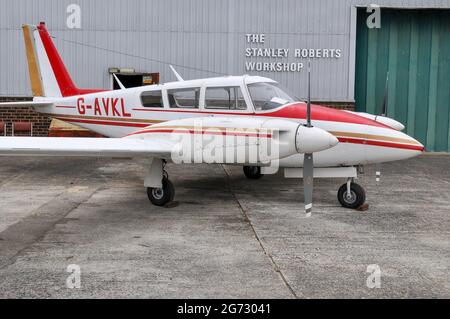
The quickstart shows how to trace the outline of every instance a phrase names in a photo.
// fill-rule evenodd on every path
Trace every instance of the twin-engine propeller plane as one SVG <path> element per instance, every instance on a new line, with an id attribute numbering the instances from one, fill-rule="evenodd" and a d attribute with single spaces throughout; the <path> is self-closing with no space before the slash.
<path id="1" fill-rule="evenodd" d="M 308 102 L 300 101 L 271 79 L 255 76 L 231 76 L 184 81 L 174 69 L 177 82 L 126 89 L 119 83 L 122 89 L 113 91 L 80 89 L 75 86 L 46 29 L 45 25 L 24 25 L 23 29 L 33 97 L 33 102 L 2 103 L 3 106 L 32 105 L 36 111 L 57 119 L 84 127 L 107 137 L 101 138 L 0 137 L 0 155 L 51 156 L 139 157 L 148 159 L 148 169 L 144 181 L 150 202 L 161 207 L 174 199 L 174 188 L 165 170 L 165 163 L 212 163 L 242 165 L 247 178 L 254 179 L 275 172 L 274 167 L 283 168 L 286 178 L 304 178 L 305 213 L 310 214 L 312 207 L 312 177 L 346 178 L 347 182 L 338 190 L 338 199 L 342 206 L 356 209 L 365 202 L 365 190 L 354 182 L 361 165 L 408 159 L 421 154 L 425 148 L 418 141 L 401 132 L 403 125 L 386 117 L 354 113 L 310 104 L 308 83 Z"/>

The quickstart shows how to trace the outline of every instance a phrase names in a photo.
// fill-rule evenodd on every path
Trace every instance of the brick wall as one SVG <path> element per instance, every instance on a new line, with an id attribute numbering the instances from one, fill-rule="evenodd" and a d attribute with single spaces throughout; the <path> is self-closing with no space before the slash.
<path id="1" fill-rule="evenodd" d="M 44 116 L 34 111 L 33 107 L 21 106 L 19 107 L 0 107 L 0 122 L 2 121 L 7 123 L 7 135 L 10 136 L 11 134 L 11 122 L 33 122 L 33 136 L 48 136 L 48 133 L 51 120 L 46 116 Z M 28 101 L 32 98 L 16 98 L 0 97 L 0 102 L 23 101 Z"/>
<path id="2" fill-rule="evenodd" d="M 355 111 L 355 107 L 354 103 L 348 102 L 314 102 L 314 103 L 332 108 L 348 110 L 349 111 Z"/>

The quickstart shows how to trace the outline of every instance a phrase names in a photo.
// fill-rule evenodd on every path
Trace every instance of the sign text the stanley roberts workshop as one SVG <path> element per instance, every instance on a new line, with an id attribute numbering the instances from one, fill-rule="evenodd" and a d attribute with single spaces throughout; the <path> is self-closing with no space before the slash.
<path id="1" fill-rule="evenodd" d="M 275 59 L 287 59 L 291 58 L 298 59 L 314 59 L 318 58 L 323 59 L 339 59 L 342 55 L 341 49 L 333 48 L 296 48 L 292 49 L 286 48 L 277 48 L 253 47 L 245 47 L 245 57 L 248 59 L 262 59 L 266 58 L 271 60 L 270 62 L 252 61 L 245 61 L 245 71 L 270 72 L 300 72 L 304 65 L 304 62 L 286 62 L 272 61 Z M 247 44 L 256 45 L 265 45 L 266 34 L 245 34 L 245 39 Z"/>

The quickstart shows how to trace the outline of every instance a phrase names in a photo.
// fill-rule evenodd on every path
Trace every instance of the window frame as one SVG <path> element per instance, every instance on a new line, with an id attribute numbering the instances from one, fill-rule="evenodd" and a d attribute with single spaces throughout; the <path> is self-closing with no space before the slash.
<path id="1" fill-rule="evenodd" d="M 139 95 L 139 98 L 141 106 L 142 107 L 146 109 L 164 109 L 166 106 L 165 94 L 165 90 L 163 89 L 156 89 L 154 90 L 146 90 L 142 91 Z M 145 106 L 142 99 L 144 93 L 148 93 L 149 92 L 160 92 L 161 94 L 161 102 L 162 106 L 158 107 L 154 106 Z"/>
<path id="2" fill-rule="evenodd" d="M 201 86 L 197 86 L 193 87 L 186 87 L 172 88 L 168 88 L 165 90 L 167 101 L 167 108 L 173 110 L 178 110 L 176 109 L 184 110 L 197 111 L 202 109 L 202 97 L 204 100 L 204 96 L 203 89 Z M 172 107 L 169 97 L 171 91 L 188 91 L 190 90 L 194 91 L 198 90 L 198 104 L 196 107 L 192 107 L 180 106 Z M 178 102 L 176 101 L 176 102 L 178 106 Z"/>
<path id="3" fill-rule="evenodd" d="M 204 88 L 203 101 L 203 109 L 206 111 L 228 112 L 237 112 L 246 113 L 251 112 L 251 108 L 247 100 L 246 95 L 246 91 L 243 90 L 243 86 L 241 85 L 211 85 L 209 86 L 205 86 Z M 235 88 L 239 89 L 240 92 L 242 97 L 242 101 L 244 102 L 245 108 L 241 109 L 237 108 L 233 109 L 219 108 L 209 108 L 207 105 L 207 99 L 206 97 L 208 88 L 209 89 L 224 89 L 227 88 Z M 235 100 L 236 102 L 239 100 Z"/>
<path id="4" fill-rule="evenodd" d="M 254 102 L 250 88 L 251 85 L 260 84 L 269 84 L 278 87 L 279 83 L 277 82 L 262 81 L 260 82 L 255 82 L 247 83 L 245 84 L 249 99 L 250 99 L 253 110 L 256 113 L 269 113 L 291 103 L 295 103 L 295 101 L 282 105 L 278 106 L 278 107 L 265 110 L 258 110 L 254 103 Z M 285 94 L 290 95 L 281 88 L 278 89 L 282 90 Z"/>

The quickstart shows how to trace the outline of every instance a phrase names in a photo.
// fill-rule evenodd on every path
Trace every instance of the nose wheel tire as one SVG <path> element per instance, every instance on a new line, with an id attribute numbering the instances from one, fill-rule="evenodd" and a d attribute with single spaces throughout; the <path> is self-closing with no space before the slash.
<path id="1" fill-rule="evenodd" d="M 159 206 L 163 206 L 173 201 L 175 194 L 175 190 L 173 185 L 171 181 L 166 177 L 164 177 L 162 181 L 162 188 L 150 188 L 152 187 L 147 188 L 147 194 L 149 199 L 153 205 Z"/>
<path id="2" fill-rule="evenodd" d="M 261 168 L 257 166 L 244 166 L 243 169 L 245 176 L 249 179 L 259 179 L 263 176 L 261 173 Z"/>
<path id="3" fill-rule="evenodd" d="M 365 191 L 360 185 L 355 183 L 351 183 L 350 188 L 350 194 L 347 193 L 347 184 L 344 184 L 339 188 L 337 196 L 340 203 L 343 207 L 351 209 L 356 209 L 365 203 L 366 196 Z"/>

